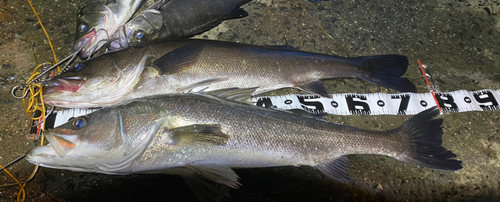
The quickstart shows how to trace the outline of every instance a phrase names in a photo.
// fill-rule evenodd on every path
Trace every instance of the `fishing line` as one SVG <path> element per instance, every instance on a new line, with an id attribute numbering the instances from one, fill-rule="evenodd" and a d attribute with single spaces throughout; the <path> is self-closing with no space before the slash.
<path id="1" fill-rule="evenodd" d="M 97 50 L 98 49 L 105 45 L 109 43 L 111 40 L 109 36 L 109 34 L 105 29 L 101 28 L 96 31 L 96 35 L 98 35 L 99 32 L 102 31 L 106 34 L 106 39 L 102 39 L 98 41 L 96 46 L 94 47 L 90 53 L 90 54 L 87 59 L 88 61 L 91 57 Z M 100 42 L 101 43 L 104 42 L 104 44 L 100 47 L 99 46 Z"/>
<path id="2" fill-rule="evenodd" d="M 37 66 L 34 70 L 31 76 L 27 81 L 26 84 L 19 87 L 14 87 L 11 92 L 15 96 L 16 91 L 22 89 L 23 91 L 22 98 L 25 109 L 29 116 L 32 121 L 38 121 L 39 124 L 37 126 L 38 129 L 36 134 L 41 134 L 41 145 L 45 144 L 44 143 L 44 137 L 42 132 L 45 128 L 45 124 L 44 119 L 46 116 L 45 106 L 43 100 L 43 85 L 39 84 L 41 76 L 45 76 L 48 72 L 52 71 L 50 76 L 54 76 L 55 72 L 50 68 L 47 70 L 38 72 L 39 69 L 50 63 L 45 63 Z M 25 187 L 27 182 L 28 182 L 33 178 L 39 168 L 36 164 L 28 179 L 21 182 L 6 169 L 3 166 L 2 170 L 7 173 L 10 177 L 14 179 L 15 183 L 20 186 L 20 191 L 18 192 L 17 201 L 20 202 L 24 202 L 26 198 L 26 192 Z M 58 65 L 59 63 L 52 43 L 50 37 L 43 24 L 31 1 L 27 0 L 34 13 L 37 18 L 40 25 L 46 36 L 53 54 L 56 70 L 57 73 L 61 72 L 61 68 Z M 14 163 L 23 158 L 24 158 L 24 155 L 12 162 Z M 35 116 L 38 111 L 40 114 L 39 116 Z M 9 167 L 11 164 L 9 162 Z M 28 101 L 25 100 L 28 98 Z"/>

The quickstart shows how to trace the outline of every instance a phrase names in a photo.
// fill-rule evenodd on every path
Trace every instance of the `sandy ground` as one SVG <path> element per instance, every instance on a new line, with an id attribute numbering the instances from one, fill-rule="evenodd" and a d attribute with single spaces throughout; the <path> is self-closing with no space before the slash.
<path id="1" fill-rule="evenodd" d="M 490 0 L 433 1 L 417 0 L 400 1 L 382 0 L 334 0 L 322 2 L 311 2 L 304 0 L 256 0 L 243 7 L 251 15 L 242 19 L 227 21 L 209 32 L 197 37 L 263 45 L 290 45 L 304 51 L 353 57 L 380 54 L 403 54 L 409 57 L 411 64 L 406 76 L 417 85 L 419 92 L 426 92 L 426 88 L 417 68 L 416 60 L 419 59 L 433 68 L 435 76 L 442 91 L 493 89 L 500 89 L 500 1 Z M 235 170 L 240 175 L 243 186 L 237 190 L 231 190 L 232 201 L 470 201 L 497 201 L 500 196 L 500 138 L 498 132 L 500 128 L 500 111 L 459 113 L 441 116 L 445 120 L 444 125 L 443 145 L 458 155 L 465 168 L 457 172 L 445 172 L 422 168 L 386 157 L 371 155 L 350 156 L 349 172 L 357 179 L 354 183 L 340 184 L 332 181 L 311 167 L 294 167 Z M 10 95 L 11 86 L 25 82 L 34 67 L 40 63 L 53 60 L 48 42 L 26 0 L 1 0 L 0 5 L 0 115 L 0 161 L 0 165 L 4 165 L 35 146 L 40 141 L 27 140 L 29 122 L 21 102 Z M 101 201 L 145 200 L 197 201 L 181 178 L 176 176 L 158 175 L 110 176 L 48 169 L 41 169 L 33 180 L 26 186 L 28 194 L 27 201 Z M 79 1 L 38 0 L 33 2 L 51 37 L 60 59 L 72 51 L 76 24 L 75 15 Z M 401 124 L 408 117 L 394 116 L 330 116 L 331 121 L 368 129 L 381 130 L 393 128 Z M 392 92 L 357 80 L 346 80 L 345 84 L 337 80 L 327 82 L 328 89 L 333 93 L 350 92 Z M 8 169 L 19 178 L 25 180 L 33 166 L 23 160 Z M 0 201 L 15 201 L 19 187 L 0 188 Z M 0 175 L 0 185 L 13 182 L 3 171 Z M 330 39 L 318 26 L 323 27 L 335 40 Z"/>

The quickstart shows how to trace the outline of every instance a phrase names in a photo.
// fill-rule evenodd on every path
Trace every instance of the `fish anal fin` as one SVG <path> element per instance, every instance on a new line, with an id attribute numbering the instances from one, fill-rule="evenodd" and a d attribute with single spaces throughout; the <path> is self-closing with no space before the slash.
<path id="1" fill-rule="evenodd" d="M 229 139 L 229 136 L 225 134 L 221 131 L 221 125 L 217 124 L 196 124 L 194 125 L 184 126 L 170 129 L 169 131 L 171 134 L 172 144 L 179 146 L 196 145 L 202 143 L 206 143 L 216 145 L 226 145 Z"/>
<path id="2" fill-rule="evenodd" d="M 309 81 L 303 82 L 297 85 L 297 87 L 305 91 L 319 95 L 323 97 L 326 97 L 331 98 L 331 96 L 328 92 L 324 84 L 319 80 L 311 80 Z"/>
<path id="3" fill-rule="evenodd" d="M 222 165 L 210 164 L 191 164 L 186 166 L 189 170 L 193 171 L 197 174 L 202 176 L 210 180 L 219 184 L 225 185 L 232 188 L 237 189 L 237 188 L 242 185 L 238 182 L 239 178 L 239 177 L 230 167 Z"/>
<path id="4" fill-rule="evenodd" d="M 204 47 L 203 44 L 191 44 L 176 49 L 164 55 L 152 63 L 158 68 L 161 75 L 177 73 L 182 71 L 183 69 L 188 68 L 197 62 L 199 56 L 202 52 Z"/>
<path id="5" fill-rule="evenodd" d="M 218 202 L 227 201 L 230 197 L 229 192 L 230 188 L 221 184 L 216 183 L 208 179 L 197 174 L 192 174 L 190 175 L 181 175 L 184 180 L 188 186 L 199 200 L 203 202 Z"/>
<path id="6" fill-rule="evenodd" d="M 347 167 L 349 163 L 349 160 L 347 156 L 340 156 L 342 157 L 337 158 L 332 161 L 325 163 L 316 165 L 315 167 L 323 173 L 333 179 L 337 181 L 345 183 L 348 182 L 354 181 L 354 180 L 351 175 L 347 172 Z"/>

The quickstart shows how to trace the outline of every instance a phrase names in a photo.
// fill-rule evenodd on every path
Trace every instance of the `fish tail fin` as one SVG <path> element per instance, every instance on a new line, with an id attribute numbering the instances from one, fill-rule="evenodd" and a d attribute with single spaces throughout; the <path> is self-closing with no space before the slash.
<path id="1" fill-rule="evenodd" d="M 407 121 L 405 123 L 395 130 L 399 130 L 399 135 L 406 135 L 409 145 L 409 154 L 408 154 L 400 160 L 417 164 L 421 166 L 439 170 L 454 171 L 462 169 L 462 162 L 454 159 L 456 155 L 450 151 L 441 146 L 442 142 L 442 136 L 443 132 L 442 127 L 443 119 L 432 119 L 439 114 L 439 110 L 435 106 L 422 112 L 414 116 Z"/>
<path id="2" fill-rule="evenodd" d="M 417 92 L 416 88 L 412 82 L 405 78 L 400 77 L 406 72 L 408 65 L 408 57 L 401 55 L 396 55 L 385 55 L 369 56 L 353 58 L 356 61 L 356 65 L 360 68 L 366 71 L 366 74 L 360 76 L 360 78 L 374 84 L 379 85 L 384 87 L 402 92 Z"/>

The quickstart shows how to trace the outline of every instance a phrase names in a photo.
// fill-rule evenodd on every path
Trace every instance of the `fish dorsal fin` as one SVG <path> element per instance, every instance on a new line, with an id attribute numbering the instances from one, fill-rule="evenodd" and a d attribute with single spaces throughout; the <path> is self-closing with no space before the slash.
<path id="1" fill-rule="evenodd" d="M 244 103 L 252 103 L 251 98 L 252 95 L 258 87 L 253 87 L 255 88 L 232 88 L 222 89 L 211 91 L 205 92 L 205 94 L 206 94 L 217 97 Z"/>
<path id="2" fill-rule="evenodd" d="M 349 159 L 345 156 L 340 156 L 342 157 L 337 158 L 332 161 L 325 163 L 316 165 L 315 167 L 323 173 L 331 178 L 340 182 L 349 182 L 354 180 L 351 176 L 346 170 L 349 163 Z"/>
<path id="3" fill-rule="evenodd" d="M 331 98 L 331 96 L 328 92 L 326 88 L 323 83 L 319 80 L 311 80 L 309 81 L 303 82 L 298 84 L 297 87 L 307 92 L 308 92 L 319 95 L 323 97 L 326 97 Z"/>
<path id="4" fill-rule="evenodd" d="M 169 129 L 171 136 L 172 141 L 171 145 L 184 146 L 189 146 L 201 144 L 205 143 L 216 145 L 226 145 L 229 139 L 229 136 L 225 134 L 221 131 L 221 125 L 217 124 L 196 124 L 192 125 Z"/>
<path id="5" fill-rule="evenodd" d="M 161 75 L 167 74 L 171 74 L 176 73 L 181 71 L 185 68 L 189 67 L 197 62 L 199 56 L 203 50 L 204 46 L 203 44 L 191 44 L 176 49 L 164 55 L 152 63 L 158 68 Z"/>
<path id="6" fill-rule="evenodd" d="M 239 177 L 230 167 L 222 165 L 210 164 L 191 164 L 186 166 L 187 168 L 204 177 L 210 180 L 223 185 L 236 189 L 242 185 L 238 182 L 239 178 Z"/>

